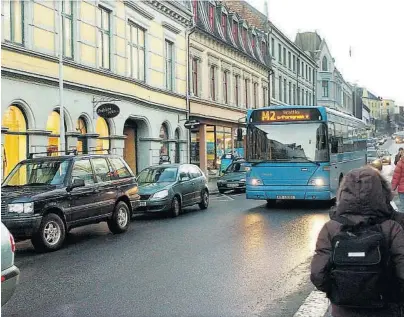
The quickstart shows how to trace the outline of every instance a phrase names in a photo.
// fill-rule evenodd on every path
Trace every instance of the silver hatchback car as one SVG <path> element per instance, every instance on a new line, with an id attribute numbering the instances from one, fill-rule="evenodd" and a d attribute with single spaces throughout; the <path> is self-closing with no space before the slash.
<path id="1" fill-rule="evenodd" d="M 15 243 L 13 237 L 9 231 L 3 223 L 1 223 L 1 306 L 5 305 L 12 296 L 15 290 L 19 280 L 20 271 L 14 264 Z"/>

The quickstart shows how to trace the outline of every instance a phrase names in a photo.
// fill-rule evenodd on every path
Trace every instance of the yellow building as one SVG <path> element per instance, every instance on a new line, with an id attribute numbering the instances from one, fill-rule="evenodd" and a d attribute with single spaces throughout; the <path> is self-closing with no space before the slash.
<path id="1" fill-rule="evenodd" d="M 269 89 L 268 80 L 270 65 L 268 46 L 268 34 L 261 30 L 248 24 L 244 17 L 233 11 L 224 2 L 192 1 L 195 23 L 195 27 L 190 37 L 190 118 L 200 124 L 191 131 L 191 162 L 197 164 L 210 175 L 216 175 L 222 168 L 221 161 L 222 155 L 236 152 L 239 156 L 244 156 L 244 142 L 236 140 L 236 128 L 245 122 L 246 110 L 250 109 L 268 106 Z"/>
<path id="2" fill-rule="evenodd" d="M 371 117 L 375 119 L 381 119 L 382 117 L 382 100 L 378 97 L 377 97 L 365 88 L 363 88 L 362 98 L 363 104 L 367 106 L 370 110 Z"/>
<path id="3" fill-rule="evenodd" d="M 186 7 L 183 1 L 108 1 L 104 0 L 90 1 L 41 1 L 1 0 L 2 36 L 1 42 L 2 84 L 2 119 L 3 175 L 8 174 L 18 161 L 27 157 L 28 153 L 60 151 L 59 80 L 58 62 L 59 50 L 59 38 L 62 38 L 63 56 L 64 104 L 66 148 L 72 149 L 76 148 L 85 152 L 107 150 L 124 156 L 135 172 L 149 165 L 158 163 L 160 155 L 169 154 L 172 162 L 187 161 L 187 134 L 182 121 L 186 116 L 187 32 L 192 25 L 192 12 L 190 6 Z M 114 118 L 105 119 L 97 115 L 97 108 L 106 102 L 116 104 L 120 114 Z M 62 18 L 61 24 L 59 16 L 60 9 Z"/>

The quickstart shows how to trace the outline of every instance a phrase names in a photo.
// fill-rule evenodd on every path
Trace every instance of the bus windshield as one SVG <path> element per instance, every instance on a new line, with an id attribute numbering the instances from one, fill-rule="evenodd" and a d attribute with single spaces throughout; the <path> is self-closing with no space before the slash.
<path id="1" fill-rule="evenodd" d="M 258 125 L 250 124 L 247 129 L 247 144 L 250 145 L 247 154 L 247 160 L 252 162 L 271 161 L 278 161 L 303 162 L 307 161 L 324 162 L 329 160 L 329 152 L 327 138 L 327 126 L 323 123 L 309 123 L 305 122 L 304 124 L 300 123 L 276 124 L 260 124 Z"/>

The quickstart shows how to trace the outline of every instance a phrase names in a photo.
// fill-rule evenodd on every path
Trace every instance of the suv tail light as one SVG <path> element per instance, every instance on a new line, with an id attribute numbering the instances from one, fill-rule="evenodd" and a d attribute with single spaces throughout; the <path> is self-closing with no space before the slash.
<path id="1" fill-rule="evenodd" d="M 10 236 L 11 250 L 14 254 L 15 250 L 15 242 L 13 237 L 11 233 Z"/>

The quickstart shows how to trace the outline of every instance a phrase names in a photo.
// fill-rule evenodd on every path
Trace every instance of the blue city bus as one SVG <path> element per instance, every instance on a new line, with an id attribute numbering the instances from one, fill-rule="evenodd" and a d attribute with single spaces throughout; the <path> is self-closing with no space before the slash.
<path id="1" fill-rule="evenodd" d="M 246 159 L 250 166 L 246 179 L 246 199 L 265 200 L 269 203 L 279 200 L 313 200 L 324 201 L 334 199 L 343 176 L 352 169 L 366 165 L 366 142 L 367 136 L 366 125 L 363 121 L 348 114 L 320 106 L 273 106 L 266 108 L 249 110 L 247 114 Z"/>

